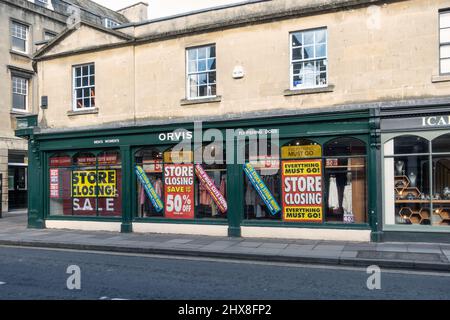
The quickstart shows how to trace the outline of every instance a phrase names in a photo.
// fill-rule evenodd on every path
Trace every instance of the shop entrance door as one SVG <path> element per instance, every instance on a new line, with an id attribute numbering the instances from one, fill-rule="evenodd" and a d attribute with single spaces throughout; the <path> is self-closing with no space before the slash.
<path id="1" fill-rule="evenodd" d="M 18 210 L 27 208 L 27 165 L 21 166 L 8 166 L 8 204 L 9 210 Z"/>

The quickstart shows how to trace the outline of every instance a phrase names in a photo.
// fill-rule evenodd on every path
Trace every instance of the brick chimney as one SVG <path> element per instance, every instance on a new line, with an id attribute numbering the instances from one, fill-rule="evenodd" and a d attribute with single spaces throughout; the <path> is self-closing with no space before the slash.
<path id="1" fill-rule="evenodd" d="M 117 12 L 121 14 L 127 18 L 130 22 L 140 22 L 144 21 L 148 19 L 148 4 L 144 2 L 139 2 L 135 4 L 134 4 L 122 9 L 118 10 Z"/>

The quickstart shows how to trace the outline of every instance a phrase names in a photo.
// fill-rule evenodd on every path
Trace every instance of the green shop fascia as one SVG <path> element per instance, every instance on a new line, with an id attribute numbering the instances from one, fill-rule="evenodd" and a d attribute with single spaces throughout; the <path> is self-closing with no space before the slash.
<path id="1" fill-rule="evenodd" d="M 150 122 L 118 127 L 105 125 L 99 128 L 63 129 L 49 129 L 39 128 L 36 115 L 18 118 L 17 136 L 27 138 L 29 142 L 29 208 L 28 227 L 33 228 L 82 228 L 89 224 L 91 230 L 113 230 L 124 232 L 182 233 L 229 236 L 368 241 L 381 239 L 381 211 L 377 180 L 380 152 L 379 115 L 376 109 L 358 109 L 349 111 L 311 113 L 285 112 L 249 116 L 202 119 L 200 131 L 198 121 Z M 262 133 L 269 137 L 270 143 L 263 149 L 261 137 L 254 153 L 255 142 L 248 137 Z M 214 139 L 220 134 L 227 138 L 221 145 Z M 230 138 L 229 131 L 236 133 Z"/>

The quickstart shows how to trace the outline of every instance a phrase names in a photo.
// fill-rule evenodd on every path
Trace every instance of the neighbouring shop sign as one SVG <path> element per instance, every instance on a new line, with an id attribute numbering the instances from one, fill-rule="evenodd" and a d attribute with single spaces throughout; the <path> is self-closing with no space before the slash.
<path id="1" fill-rule="evenodd" d="M 439 128 L 446 128 L 450 127 L 450 115 L 435 115 L 437 116 L 413 117 L 393 118 L 383 119 L 381 122 L 381 130 L 391 130 L 414 129 Z"/>
<path id="2" fill-rule="evenodd" d="M 175 219 L 194 219 L 194 168 L 193 164 L 166 164 L 164 167 L 164 179 L 165 201 L 165 217 Z"/>
<path id="3" fill-rule="evenodd" d="M 314 158 L 321 157 L 322 155 L 322 150 L 320 145 L 305 145 L 301 146 L 286 146 L 281 148 L 281 155 L 283 159 L 288 159 L 309 158 Z"/>
<path id="4" fill-rule="evenodd" d="M 292 161 L 282 161 L 282 186 L 283 208 L 283 220 L 289 222 L 322 222 L 323 218 L 322 205 L 323 198 L 322 169 L 322 160 L 292 160 Z"/>
<path id="5" fill-rule="evenodd" d="M 152 204 L 157 212 L 161 212 L 164 208 L 164 205 L 162 201 L 158 195 L 156 191 L 145 172 L 141 166 L 136 166 L 135 169 L 138 179 L 144 188 L 145 191 Z"/>
<path id="6" fill-rule="evenodd" d="M 59 169 L 50 169 L 50 198 L 55 199 L 60 198 L 60 190 L 59 192 L 60 187 L 59 182 Z"/>
<path id="7" fill-rule="evenodd" d="M 116 187 L 117 179 L 116 170 L 88 170 L 84 171 L 72 171 L 72 192 L 71 196 L 78 198 L 90 198 L 94 197 L 105 198 L 113 198 L 117 196 L 117 191 Z"/>
<path id="8" fill-rule="evenodd" d="M 279 205 L 262 179 L 250 162 L 244 165 L 244 171 L 248 178 L 250 182 L 253 186 L 265 204 L 272 215 L 275 215 L 282 210 Z"/>
<path id="9" fill-rule="evenodd" d="M 196 164 L 195 167 L 195 172 L 199 180 L 203 185 L 206 189 L 217 206 L 220 212 L 225 213 L 227 212 L 227 202 L 224 196 L 216 186 L 214 182 L 209 176 L 200 164 Z"/>

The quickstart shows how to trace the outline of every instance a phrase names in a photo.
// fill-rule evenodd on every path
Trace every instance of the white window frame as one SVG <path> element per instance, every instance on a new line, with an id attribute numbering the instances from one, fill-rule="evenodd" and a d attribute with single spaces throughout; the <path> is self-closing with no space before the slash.
<path id="1" fill-rule="evenodd" d="M 22 113 L 28 113 L 29 111 L 29 105 L 28 107 L 29 100 L 29 96 L 28 98 L 29 92 L 29 79 L 19 76 L 13 74 L 11 78 L 11 89 L 12 107 L 12 111 Z M 14 94 L 18 94 L 24 96 L 25 96 L 25 109 L 18 109 L 14 107 L 14 100 L 13 98 Z M 22 93 L 24 92 L 15 92 L 14 82 L 14 78 L 22 80 L 26 81 L 25 82 L 25 94 Z M 22 89 L 24 88 L 19 88 Z"/>
<path id="2" fill-rule="evenodd" d="M 450 49 L 450 42 L 442 42 L 441 35 L 442 31 L 445 30 L 450 30 L 450 25 L 445 27 L 442 27 L 442 16 L 445 15 L 450 15 L 450 9 L 446 10 L 443 10 L 439 12 L 439 74 L 442 75 L 449 75 L 450 71 L 446 72 L 442 72 L 442 61 L 447 59 L 450 63 L 450 55 L 445 57 L 442 56 L 442 47 L 446 47 Z"/>
<path id="3" fill-rule="evenodd" d="M 93 110 L 97 108 L 96 97 L 96 90 L 95 92 L 96 85 L 94 84 L 93 86 L 88 84 L 88 86 L 83 86 L 83 82 L 82 79 L 83 75 L 81 72 L 81 86 L 79 87 L 76 86 L 76 69 L 79 68 L 88 67 L 88 77 L 94 76 L 94 81 L 96 84 L 95 73 L 96 75 L 96 71 L 95 69 L 94 74 L 90 74 L 90 66 L 94 66 L 95 68 L 95 63 L 87 63 L 85 64 L 72 66 L 72 111 L 76 112 L 78 111 Z M 77 89 L 88 89 L 86 88 L 92 89 L 90 88 L 94 88 L 95 96 L 94 94 L 95 106 L 91 107 L 89 107 L 77 108 Z M 83 104 L 84 102 L 84 95 L 83 97 Z M 92 99 L 92 96 L 88 97 Z"/>
<path id="4" fill-rule="evenodd" d="M 187 100 L 199 100 L 203 99 L 216 98 L 217 96 L 217 53 L 216 44 L 211 44 L 207 45 L 199 46 L 187 48 L 185 53 L 186 55 L 185 59 L 186 63 L 186 73 L 185 77 L 186 81 L 186 94 Z M 207 48 L 210 47 L 214 47 L 215 49 L 215 69 L 208 70 L 208 69 L 204 71 L 189 72 L 189 54 L 190 50 L 197 50 L 203 48 Z M 191 97 L 190 78 L 191 75 L 200 74 L 206 73 L 207 74 L 211 72 L 215 72 L 216 76 L 216 80 L 215 84 L 216 88 L 216 94 L 214 95 L 199 96 L 195 97 Z M 196 62 L 197 60 L 198 62 L 198 56 L 197 58 Z M 208 58 L 205 59 L 208 60 Z M 208 64 L 207 67 L 208 68 Z"/>
<path id="5" fill-rule="evenodd" d="M 104 27 L 109 28 L 107 29 L 112 29 L 112 28 L 120 26 L 120 23 L 117 22 L 109 18 L 104 18 Z"/>
<path id="6" fill-rule="evenodd" d="M 25 54 L 28 54 L 29 50 L 29 37 L 30 31 L 29 33 L 30 28 L 29 26 L 23 23 L 13 20 L 11 22 L 11 28 L 14 29 L 14 26 L 17 25 L 25 28 L 25 39 L 22 38 L 17 36 L 12 33 L 12 30 L 10 30 L 10 36 L 11 38 L 13 37 L 25 41 L 25 51 L 24 51 L 14 48 L 13 44 L 12 39 L 10 40 L 11 42 L 11 50 L 17 52 Z"/>
<path id="7" fill-rule="evenodd" d="M 289 81 L 290 85 L 290 90 L 299 90 L 319 88 L 324 88 L 329 86 L 329 76 L 328 53 L 328 27 L 319 27 L 312 29 L 300 30 L 289 33 L 289 46 L 290 54 L 289 52 L 290 60 L 290 77 Z M 293 48 L 294 50 L 293 41 L 293 36 L 299 33 L 303 34 L 309 32 L 314 32 L 321 31 L 321 30 L 325 31 L 325 56 L 321 57 L 317 57 L 305 59 L 302 56 L 302 59 L 296 60 L 293 59 Z M 326 83 L 322 84 L 308 85 L 294 86 L 294 64 L 300 63 L 304 63 L 309 61 L 314 62 L 319 61 L 324 59 L 326 67 Z M 313 43 L 314 51 L 317 44 L 315 38 L 315 33 L 314 34 L 314 39 Z"/>

